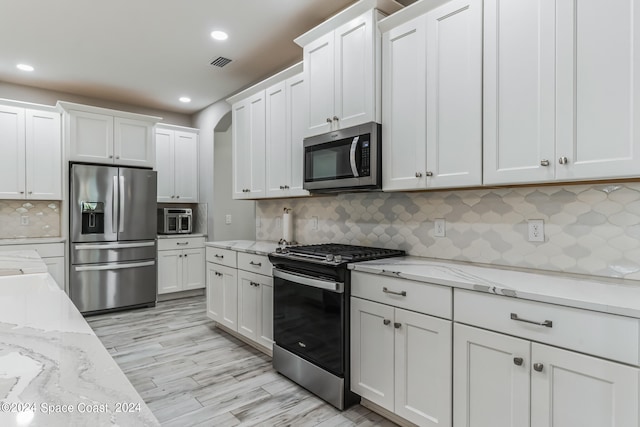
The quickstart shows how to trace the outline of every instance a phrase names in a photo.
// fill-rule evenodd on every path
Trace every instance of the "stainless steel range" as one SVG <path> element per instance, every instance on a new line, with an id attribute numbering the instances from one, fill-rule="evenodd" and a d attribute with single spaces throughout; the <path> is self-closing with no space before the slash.
<path id="1" fill-rule="evenodd" d="M 359 396 L 350 391 L 350 350 L 349 346 L 350 310 L 350 276 L 347 264 L 357 262 L 404 255 L 404 251 L 378 248 L 336 244 L 321 244 L 280 249 L 268 256 L 274 267 L 274 330 L 273 365 L 276 370 L 325 400 L 339 409 L 344 409 L 359 401 Z"/>

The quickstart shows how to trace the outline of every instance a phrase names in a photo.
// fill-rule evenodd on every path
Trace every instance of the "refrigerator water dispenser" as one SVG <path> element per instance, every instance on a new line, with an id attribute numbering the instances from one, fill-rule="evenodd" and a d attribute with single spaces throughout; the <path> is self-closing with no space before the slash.
<path id="1" fill-rule="evenodd" d="M 104 202 L 81 202 L 82 228 L 82 234 L 104 234 Z"/>

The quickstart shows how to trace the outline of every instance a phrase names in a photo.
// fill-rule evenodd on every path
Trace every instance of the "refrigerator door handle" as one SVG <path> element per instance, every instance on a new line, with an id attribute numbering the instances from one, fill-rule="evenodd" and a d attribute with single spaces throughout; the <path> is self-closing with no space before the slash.
<path id="1" fill-rule="evenodd" d="M 117 229 L 117 197 L 116 193 L 118 190 L 118 177 L 113 175 L 112 204 L 111 202 L 112 208 L 112 230 L 115 232 Z"/>
<path id="2" fill-rule="evenodd" d="M 125 190 L 125 181 L 124 176 L 120 175 L 119 178 L 119 216 L 119 232 L 124 232 L 124 223 L 125 193 L 124 188 Z"/>
<path id="3" fill-rule="evenodd" d="M 148 247 L 155 246 L 155 241 L 149 241 L 151 242 L 137 243 L 125 243 L 103 244 L 79 244 L 74 246 L 74 250 L 101 250 L 112 249 L 135 248 Z"/>
<path id="4" fill-rule="evenodd" d="M 141 267 L 151 266 L 155 265 L 155 261 L 146 261 L 148 262 L 128 263 L 123 263 L 104 265 L 100 265 L 78 266 L 74 267 L 76 272 L 89 271 L 117 270 L 122 269 Z"/>

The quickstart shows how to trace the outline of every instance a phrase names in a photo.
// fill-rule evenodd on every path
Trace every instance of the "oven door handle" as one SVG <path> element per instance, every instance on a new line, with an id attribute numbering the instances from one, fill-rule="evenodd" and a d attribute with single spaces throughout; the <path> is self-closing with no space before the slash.
<path id="1" fill-rule="evenodd" d="M 290 273 L 277 269 L 273 269 L 273 277 L 293 282 L 330 291 L 337 293 L 344 293 L 344 283 L 319 279 L 314 277 L 297 273 Z"/>

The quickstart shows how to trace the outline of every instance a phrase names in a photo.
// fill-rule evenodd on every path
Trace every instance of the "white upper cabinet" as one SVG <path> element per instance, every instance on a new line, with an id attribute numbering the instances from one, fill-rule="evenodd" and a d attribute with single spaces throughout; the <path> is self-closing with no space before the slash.
<path id="1" fill-rule="evenodd" d="M 155 133 L 156 147 L 156 167 L 158 174 L 158 189 L 157 202 L 162 203 L 198 203 L 198 129 L 167 125 L 157 125 Z"/>
<path id="2" fill-rule="evenodd" d="M 18 107 L 18 102 L 11 105 L 0 105 L 0 137 L 2 141 L 3 154 L 0 158 L 0 199 L 21 199 L 62 200 L 62 156 L 60 114 L 52 109 L 38 109 Z"/>
<path id="3" fill-rule="evenodd" d="M 634 0 L 617 0 L 604 2 L 593 0 L 581 0 L 577 2 L 566 0 L 557 0 L 557 53 L 556 76 L 557 80 L 556 107 L 556 179 L 563 180 L 598 178 L 637 177 L 640 173 L 640 9 Z"/>
<path id="4" fill-rule="evenodd" d="M 377 29 L 377 21 L 383 16 L 377 9 L 371 9 L 310 42 L 303 46 L 304 71 L 309 103 L 306 136 L 311 136 L 372 121 L 380 122 L 380 35 Z"/>
<path id="5" fill-rule="evenodd" d="M 261 198 L 265 196 L 265 129 L 265 90 L 261 91 L 243 100 L 239 101 L 232 106 L 233 146 L 233 191 L 232 195 L 234 199 L 248 199 Z"/>
<path id="6" fill-rule="evenodd" d="M 310 193 L 302 189 L 303 177 L 303 159 L 304 120 L 307 108 L 306 95 L 306 88 L 303 75 L 299 74 L 266 89 L 266 197 L 284 197 L 305 196 Z"/>
<path id="7" fill-rule="evenodd" d="M 155 164 L 155 147 L 153 127 L 160 118 L 64 102 L 57 103 L 65 112 L 65 137 L 68 141 L 69 151 L 68 160 L 73 161 L 153 168 Z"/>
<path id="8" fill-rule="evenodd" d="M 486 0 L 484 18 L 484 184 L 503 184 L 616 178 L 637 176 L 640 172 L 640 139 L 637 135 L 640 117 L 636 103 L 640 102 L 640 90 L 636 82 L 640 57 L 640 12 L 632 0 L 617 0 L 610 2 L 587 0 L 578 3 L 567 0 L 546 1 L 536 0 L 511 1 L 499 0 Z"/>
<path id="9" fill-rule="evenodd" d="M 388 191 L 471 186 L 482 185 L 482 8 L 480 0 L 454 0 L 396 26 L 380 23 L 383 30 L 383 100 L 383 190 Z"/>

